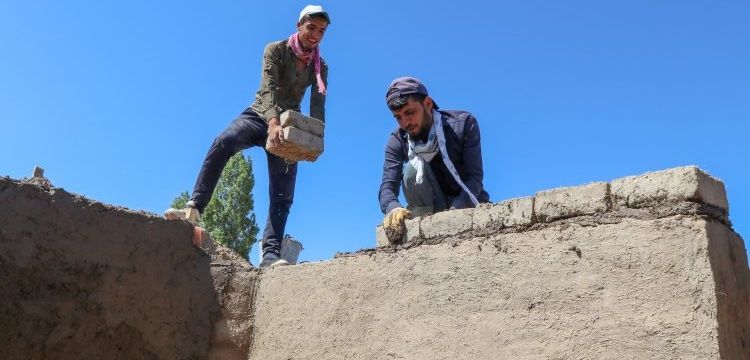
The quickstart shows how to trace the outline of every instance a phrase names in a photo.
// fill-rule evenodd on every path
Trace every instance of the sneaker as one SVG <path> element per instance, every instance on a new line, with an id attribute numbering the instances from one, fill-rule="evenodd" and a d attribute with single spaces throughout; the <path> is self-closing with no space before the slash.
<path id="1" fill-rule="evenodd" d="M 285 260 L 279 257 L 279 255 L 272 253 L 265 253 L 262 261 L 259 265 L 260 268 L 268 267 L 285 266 L 290 264 Z"/>
<path id="2" fill-rule="evenodd" d="M 196 207 L 195 202 L 191 200 L 186 203 L 186 207 L 184 209 L 180 209 L 170 208 L 165 211 L 164 215 L 166 219 L 171 220 L 186 220 L 194 224 L 198 224 L 200 221 L 200 213 Z"/>

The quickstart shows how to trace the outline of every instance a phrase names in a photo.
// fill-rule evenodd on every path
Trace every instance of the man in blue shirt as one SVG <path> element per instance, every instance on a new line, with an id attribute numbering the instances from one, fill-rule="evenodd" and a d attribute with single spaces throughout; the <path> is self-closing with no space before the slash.
<path id="1" fill-rule="evenodd" d="M 385 151 L 385 158 L 379 196 L 381 211 L 386 214 L 383 224 L 389 239 L 393 242 L 399 241 L 403 232 L 403 221 L 413 215 L 420 216 L 450 209 L 458 209 L 474 207 L 480 203 L 489 202 L 489 196 L 483 186 L 483 172 L 479 126 L 475 117 L 468 112 L 457 110 L 440 110 L 421 81 L 412 77 L 404 77 L 393 80 L 387 92 L 385 101 L 398 123 L 398 128 L 390 135 Z M 407 208 L 403 207 L 398 198 L 400 187 L 403 187 Z"/>

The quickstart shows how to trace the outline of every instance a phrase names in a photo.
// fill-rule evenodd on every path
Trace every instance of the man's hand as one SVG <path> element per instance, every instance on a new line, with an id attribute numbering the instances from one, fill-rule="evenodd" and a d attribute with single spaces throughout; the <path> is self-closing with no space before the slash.
<path id="1" fill-rule="evenodd" d="M 399 243 L 402 239 L 406 231 L 405 226 L 405 220 L 412 217 L 412 212 L 402 207 L 399 207 L 392 210 L 384 217 L 383 226 L 386 236 L 391 243 Z"/>
<path id="2" fill-rule="evenodd" d="M 268 138 L 271 143 L 272 147 L 276 147 L 281 145 L 281 141 L 284 139 L 283 130 L 281 126 L 278 118 L 271 118 L 268 123 Z"/>
<path id="3" fill-rule="evenodd" d="M 384 217 L 383 226 L 387 228 L 387 227 L 391 227 L 396 226 L 404 222 L 407 218 L 411 218 L 412 212 L 402 207 L 397 207 L 392 210 Z"/>

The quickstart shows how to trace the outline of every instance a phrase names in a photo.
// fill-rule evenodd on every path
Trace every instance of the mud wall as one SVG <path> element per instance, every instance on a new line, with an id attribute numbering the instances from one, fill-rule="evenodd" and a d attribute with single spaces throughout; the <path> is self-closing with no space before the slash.
<path id="1" fill-rule="evenodd" d="M 209 253 L 192 245 L 193 227 L 186 223 L 167 221 L 149 214 L 134 212 L 97 203 L 58 189 L 48 189 L 0 177 L 0 326 L 0 358 L 9 359 L 203 359 L 226 353 L 226 359 L 243 358 L 249 343 L 254 272 L 220 249 Z M 237 282 L 251 286 L 247 289 L 238 289 Z"/>
<path id="2" fill-rule="evenodd" d="M 407 233 L 401 244 L 389 244 L 379 231 L 379 249 L 341 255 L 332 261 L 264 271 L 260 278 L 256 301 L 256 324 L 251 359 L 724 359 L 750 359 L 749 273 L 743 241 L 729 226 L 723 184 L 693 166 L 601 183 L 539 192 L 531 198 L 515 199 L 476 209 L 452 211 L 410 221 Z"/>
<path id="3" fill-rule="evenodd" d="M 195 247 L 193 226 L 98 203 L 51 187 L 46 181 L 25 183 L 0 177 L 0 358 L 17 359 L 602 359 L 644 358 L 687 359 L 750 359 L 750 272 L 742 239 L 732 230 L 723 183 L 692 166 L 586 185 L 542 191 L 532 196 L 466 210 L 450 211 L 407 221 L 405 236 L 393 244 L 376 231 L 377 247 L 339 256 L 328 261 L 257 271 L 225 249 L 207 242 L 204 248 Z"/>

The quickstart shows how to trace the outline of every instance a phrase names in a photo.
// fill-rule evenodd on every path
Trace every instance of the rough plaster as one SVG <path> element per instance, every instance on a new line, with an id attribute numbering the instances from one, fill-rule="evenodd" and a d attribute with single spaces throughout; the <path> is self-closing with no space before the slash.
<path id="1" fill-rule="evenodd" d="M 21 183 L 0 177 L 0 325 L 0 359 L 246 359 L 286 359 L 748 359 L 750 339 L 750 276 L 743 240 L 732 231 L 723 183 L 694 167 L 683 167 L 600 183 L 538 192 L 534 197 L 513 199 L 475 209 L 446 212 L 407 221 L 404 242 L 393 246 L 378 238 L 380 248 L 341 255 L 330 261 L 257 271 L 226 249 L 207 241 L 205 250 L 193 246 L 191 225 L 105 205 L 51 187 L 48 182 Z"/>
<path id="2" fill-rule="evenodd" d="M 213 348 L 212 354 L 241 354 L 245 359 L 250 335 L 253 286 L 245 290 L 244 283 L 253 284 L 255 272 L 220 249 L 212 255 L 192 246 L 193 227 L 184 222 L 172 222 L 144 213 L 138 213 L 97 203 L 58 189 L 46 190 L 31 184 L 22 184 L 0 177 L 0 290 L 0 359 L 206 359 Z M 225 325 L 226 335 L 212 334 L 214 321 Z"/>
<path id="3" fill-rule="evenodd" d="M 748 359 L 749 351 L 736 344 L 747 342 L 748 312 L 717 308 L 714 271 L 725 281 L 739 273 L 745 280 L 729 283 L 723 292 L 734 298 L 726 303 L 748 302 L 747 260 L 736 257 L 744 252 L 741 241 L 721 224 L 709 219 L 680 215 L 654 220 L 625 219 L 618 223 L 589 226 L 574 224 L 554 224 L 544 229 L 451 241 L 396 251 L 378 251 L 337 258 L 332 261 L 270 270 L 262 273 L 258 289 L 255 336 L 252 359 L 687 359 L 719 359 L 720 343 L 733 342 L 726 350 L 724 359 Z M 730 265 L 720 259 L 727 256 L 730 245 L 737 260 Z M 708 255 L 709 249 L 715 253 L 714 270 Z M 728 336 L 719 338 L 724 327 Z M 727 317 L 722 325 L 717 319 Z"/>

